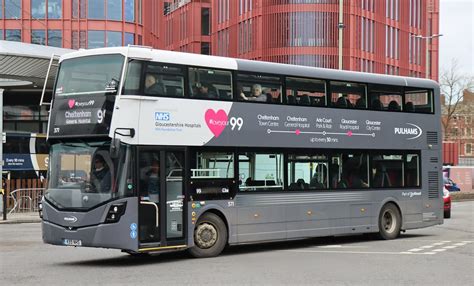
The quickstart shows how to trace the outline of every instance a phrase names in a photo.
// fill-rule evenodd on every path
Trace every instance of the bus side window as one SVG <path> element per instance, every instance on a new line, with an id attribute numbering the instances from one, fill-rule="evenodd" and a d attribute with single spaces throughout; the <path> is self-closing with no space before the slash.
<path id="1" fill-rule="evenodd" d="M 321 80 L 304 78 L 300 78 L 286 77 L 286 100 L 287 104 L 295 105 L 310 106 L 326 106 L 326 85 L 325 81 Z"/>
<path id="2" fill-rule="evenodd" d="M 405 106 L 405 111 L 409 112 L 424 113 L 434 113 L 433 99 L 433 95 L 432 91 L 426 90 L 417 90 L 413 88 L 407 88 L 405 92 L 405 98 L 404 102 Z"/>
<path id="3" fill-rule="evenodd" d="M 156 96 L 179 97 L 184 97 L 184 81 L 183 68 L 179 66 L 174 66 L 166 65 L 155 63 L 150 63 L 146 66 L 145 77 L 141 80 L 143 81 L 144 93 L 147 95 Z"/>
<path id="4" fill-rule="evenodd" d="M 341 108 L 350 108 L 367 109 L 366 90 L 367 89 L 365 84 L 352 83 L 348 82 L 344 82 L 330 81 L 330 95 L 331 101 L 333 106 Z M 343 99 L 345 99 L 345 103 L 344 104 Z"/>
<path id="5" fill-rule="evenodd" d="M 231 100 L 232 98 L 231 94 L 232 88 L 232 73 L 228 71 L 212 69 L 196 68 L 189 68 L 189 83 L 191 88 L 191 92 L 190 96 L 194 98 L 218 100 Z"/>

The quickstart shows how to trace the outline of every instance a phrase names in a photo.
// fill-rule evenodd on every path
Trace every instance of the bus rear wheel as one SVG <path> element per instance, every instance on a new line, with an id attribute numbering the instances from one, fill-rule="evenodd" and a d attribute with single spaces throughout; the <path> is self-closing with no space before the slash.
<path id="1" fill-rule="evenodd" d="M 379 215 L 379 234 L 380 238 L 387 240 L 394 239 L 398 237 L 400 233 L 401 225 L 401 216 L 399 211 L 397 207 L 392 203 L 388 203 L 382 207 L 382 209 Z"/>
<path id="2" fill-rule="evenodd" d="M 211 257 L 217 256 L 221 253 L 225 246 L 227 242 L 227 229 L 225 224 L 220 217 L 212 213 L 204 213 L 198 221 L 195 228 L 194 233 L 194 246 L 189 249 L 189 253 L 193 256 L 198 258 Z"/>

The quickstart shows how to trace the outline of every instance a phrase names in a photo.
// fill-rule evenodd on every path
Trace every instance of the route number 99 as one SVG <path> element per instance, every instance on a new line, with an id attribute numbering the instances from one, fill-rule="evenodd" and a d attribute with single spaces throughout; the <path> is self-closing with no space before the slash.
<path id="1" fill-rule="evenodd" d="M 240 131 L 243 125 L 243 119 L 240 117 L 231 117 L 229 121 L 229 122 L 231 126 L 231 130 L 234 130 L 237 126 L 237 130 Z"/>

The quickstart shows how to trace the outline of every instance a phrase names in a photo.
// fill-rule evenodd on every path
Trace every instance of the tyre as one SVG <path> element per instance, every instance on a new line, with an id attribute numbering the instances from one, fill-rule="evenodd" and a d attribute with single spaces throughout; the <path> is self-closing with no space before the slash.
<path id="1" fill-rule="evenodd" d="M 227 228 L 225 224 L 220 217 L 212 213 L 206 213 L 200 217 L 195 227 L 194 234 L 194 246 L 189 249 L 189 253 L 193 256 L 199 258 L 209 257 L 213 257 L 219 255 L 227 244 L 228 235 Z"/>
<path id="2" fill-rule="evenodd" d="M 401 216 L 399 211 L 397 207 L 392 203 L 388 203 L 382 207 L 379 217 L 378 223 L 379 229 L 379 237 L 386 240 L 394 239 L 398 237 L 400 233 L 401 225 Z"/>
<path id="3" fill-rule="evenodd" d="M 451 218 L 451 210 L 447 210 L 445 211 L 444 212 L 444 218 Z"/>

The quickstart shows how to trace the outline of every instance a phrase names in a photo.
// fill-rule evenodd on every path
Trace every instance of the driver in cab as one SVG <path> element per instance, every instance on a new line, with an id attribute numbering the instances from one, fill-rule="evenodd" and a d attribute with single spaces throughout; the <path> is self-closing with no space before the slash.
<path id="1" fill-rule="evenodd" d="M 99 155 L 95 157 L 93 170 L 91 174 L 91 182 L 95 190 L 100 193 L 105 193 L 110 192 L 111 186 L 111 176 L 110 171 L 103 157 Z"/>

